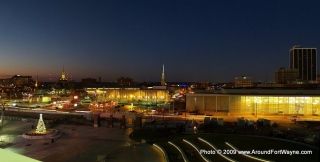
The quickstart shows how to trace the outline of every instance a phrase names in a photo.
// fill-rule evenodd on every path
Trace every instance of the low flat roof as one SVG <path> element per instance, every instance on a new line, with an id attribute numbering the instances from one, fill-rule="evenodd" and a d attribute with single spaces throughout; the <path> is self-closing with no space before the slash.
<path id="1" fill-rule="evenodd" d="M 212 94 L 231 95 L 295 95 L 299 96 L 308 95 L 314 96 L 319 95 L 320 97 L 320 90 L 316 89 L 220 89 L 222 90 L 208 91 L 195 91 L 194 95 L 195 94 Z"/>

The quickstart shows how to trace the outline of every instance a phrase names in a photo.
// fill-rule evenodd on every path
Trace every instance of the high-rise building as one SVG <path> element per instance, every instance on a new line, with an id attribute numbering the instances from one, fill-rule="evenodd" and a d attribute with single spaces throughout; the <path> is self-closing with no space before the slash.
<path id="1" fill-rule="evenodd" d="M 291 84 L 296 82 L 298 78 L 299 73 L 297 69 L 287 69 L 283 67 L 279 68 L 275 73 L 275 82 L 281 84 Z"/>
<path id="2" fill-rule="evenodd" d="M 10 80 L 10 81 L 13 85 L 17 87 L 30 86 L 34 84 L 34 82 L 31 76 L 24 76 L 20 75 L 17 75 L 13 76 Z"/>
<path id="3" fill-rule="evenodd" d="M 302 81 L 307 81 L 309 82 L 316 81 L 317 77 L 317 49 L 315 48 L 305 48 L 298 46 L 293 46 L 290 50 L 290 69 L 297 69 L 299 73 L 298 79 Z"/>

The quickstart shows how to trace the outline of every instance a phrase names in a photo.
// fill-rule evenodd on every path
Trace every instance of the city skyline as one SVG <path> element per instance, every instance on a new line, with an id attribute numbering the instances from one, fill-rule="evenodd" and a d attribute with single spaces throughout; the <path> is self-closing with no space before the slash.
<path id="1" fill-rule="evenodd" d="M 33 0 L 0 0 L 0 162 L 117 162 L 121 161 L 144 162 L 243 162 L 251 161 L 272 162 L 314 162 L 319 161 L 320 125 L 320 80 L 318 51 L 320 44 L 319 0 L 300 1 L 296 0 L 270 0 L 266 1 L 248 0 L 215 1 L 210 0 Z"/>
<path id="2" fill-rule="evenodd" d="M 49 82 L 54 82 L 61 79 L 61 73 L 71 81 L 81 81 L 82 79 L 89 78 L 93 78 L 98 80 L 102 79 L 103 82 L 115 82 L 118 78 L 123 77 L 129 77 L 125 75 L 126 74 L 119 76 L 115 76 L 115 78 L 110 79 L 105 79 L 101 77 L 102 75 L 93 76 L 91 75 L 87 75 L 80 78 L 81 77 L 73 77 L 72 74 L 65 71 L 64 64 L 60 72 L 56 73 L 50 73 L 45 76 L 43 76 L 43 75 L 39 77 L 39 73 L 38 72 L 34 75 L 35 74 L 22 73 L 4 74 L 0 74 L 0 79 L 3 79 L 12 77 L 16 75 L 22 75 L 31 76 L 38 79 L 42 81 Z M 162 64 L 162 68 L 160 80 L 135 80 L 135 78 L 131 78 L 136 82 L 162 82 L 163 73 L 164 68 L 164 64 Z M 190 80 L 172 80 L 168 82 L 192 82 L 196 81 L 205 82 L 214 82 L 213 80 L 192 80 L 188 79 Z M 215 80 L 215 82 L 232 82 L 235 80 L 233 80 L 236 76 L 229 76 L 232 78 L 228 80 Z M 275 78 L 272 75 L 271 80 L 266 79 L 263 81 L 270 82 L 268 81 L 276 82 Z M 239 76 L 247 76 L 251 77 L 251 75 L 243 74 L 237 75 Z M 261 81 L 263 80 L 258 80 L 255 78 L 253 78 L 253 81 Z M 285 67 L 283 66 L 279 67 L 281 68 Z M 316 49 L 318 48 L 314 48 L 312 49 Z M 290 66 L 289 64 L 288 67 Z M 152 78 L 154 77 L 153 75 Z"/>
<path id="3" fill-rule="evenodd" d="M 235 76 L 246 75 L 250 76 L 256 81 L 274 81 L 274 71 L 280 67 L 287 67 L 289 63 L 289 49 L 294 45 L 301 45 L 307 48 L 319 48 L 320 36 L 317 30 L 320 26 L 319 21 L 314 21 L 317 17 L 316 7 L 320 2 L 310 0 L 307 4 L 272 1 L 262 3 L 252 1 L 238 2 L 215 2 L 203 1 L 199 2 L 189 1 L 167 1 L 155 2 L 141 1 L 137 2 L 113 1 L 95 3 L 86 1 L 68 2 L 45 2 L 35 1 L 28 3 L 18 3 L 14 1 L 0 2 L 0 20 L 5 23 L 0 24 L 0 76 L 4 77 L 17 74 L 37 76 L 43 80 L 58 77 L 64 64 L 67 74 L 71 75 L 74 80 L 89 77 L 95 78 L 102 77 L 104 81 L 113 81 L 121 76 L 130 77 L 137 81 L 160 81 L 161 65 L 166 64 L 166 81 L 232 81 Z"/>

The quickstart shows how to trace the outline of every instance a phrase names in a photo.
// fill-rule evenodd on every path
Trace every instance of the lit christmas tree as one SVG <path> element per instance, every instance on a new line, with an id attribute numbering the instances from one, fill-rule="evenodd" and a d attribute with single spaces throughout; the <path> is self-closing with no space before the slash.
<path id="1" fill-rule="evenodd" d="M 41 134 L 45 134 L 46 133 L 46 129 L 45 124 L 42 117 L 42 114 L 40 114 L 40 119 L 39 117 L 38 123 L 36 129 L 36 131 L 34 132 Z"/>

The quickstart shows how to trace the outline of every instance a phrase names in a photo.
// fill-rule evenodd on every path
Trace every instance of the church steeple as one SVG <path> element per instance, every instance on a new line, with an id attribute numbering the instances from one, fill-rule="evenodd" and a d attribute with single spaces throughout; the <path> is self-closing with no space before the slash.
<path id="1" fill-rule="evenodd" d="M 163 63 L 161 78 L 161 86 L 166 86 L 165 78 L 164 65 Z"/>
<path id="2" fill-rule="evenodd" d="M 35 88 L 38 88 L 38 75 L 37 73 L 35 84 Z"/>

